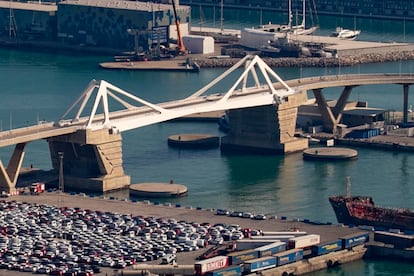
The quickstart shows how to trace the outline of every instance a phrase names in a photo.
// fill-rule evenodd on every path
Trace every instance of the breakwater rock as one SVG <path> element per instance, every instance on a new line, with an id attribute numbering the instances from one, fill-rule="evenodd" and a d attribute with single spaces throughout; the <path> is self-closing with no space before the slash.
<path id="1" fill-rule="evenodd" d="M 350 66 L 361 64 L 374 63 L 391 62 L 409 60 L 414 60 L 414 51 L 400 51 L 396 52 L 376 53 L 363 54 L 352 56 L 344 56 L 336 58 L 312 57 L 297 57 L 299 58 L 289 57 L 272 58 L 266 57 L 261 58 L 271 67 L 327 67 Z M 194 61 L 202 68 L 211 68 L 230 67 L 240 60 L 239 58 L 211 59 L 212 58 L 195 58 Z"/>

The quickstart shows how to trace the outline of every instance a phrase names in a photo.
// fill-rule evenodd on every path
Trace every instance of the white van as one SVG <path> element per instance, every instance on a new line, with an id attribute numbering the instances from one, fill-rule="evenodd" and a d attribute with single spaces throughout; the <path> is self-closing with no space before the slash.
<path id="1" fill-rule="evenodd" d="M 168 254 L 164 256 L 163 255 L 161 262 L 161 264 L 170 264 L 176 261 L 176 255 L 174 254 Z"/>

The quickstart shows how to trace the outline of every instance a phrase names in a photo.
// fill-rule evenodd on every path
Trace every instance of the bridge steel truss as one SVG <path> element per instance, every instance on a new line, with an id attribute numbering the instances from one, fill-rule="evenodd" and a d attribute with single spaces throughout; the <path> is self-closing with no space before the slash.
<path id="1" fill-rule="evenodd" d="M 225 72 L 207 85 L 185 99 L 164 103 L 156 105 L 142 99 L 115 86 L 103 80 L 99 81 L 93 80 L 79 97 L 62 116 L 59 125 L 83 124 L 84 128 L 93 130 L 105 128 L 112 128 L 121 132 L 140 127 L 170 120 L 197 113 L 232 109 L 283 103 L 287 97 L 298 92 L 291 88 L 262 60 L 257 56 L 246 56 Z M 207 95 L 210 89 L 244 65 L 244 71 L 230 88 L 224 93 Z M 81 117 L 92 95 L 98 88 L 91 112 L 87 117 Z M 109 112 L 109 97 L 123 106 L 124 110 Z M 67 119 L 68 115 L 78 106 L 80 107 L 72 119 Z M 103 114 L 97 114 L 98 106 L 102 106 Z M 281 85 L 277 90 L 274 85 L 275 81 Z M 248 87 L 248 82 L 251 78 L 253 85 Z"/>

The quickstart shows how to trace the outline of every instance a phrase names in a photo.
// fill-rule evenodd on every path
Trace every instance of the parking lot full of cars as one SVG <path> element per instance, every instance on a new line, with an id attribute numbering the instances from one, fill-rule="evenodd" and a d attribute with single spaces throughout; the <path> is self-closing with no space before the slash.
<path id="1" fill-rule="evenodd" d="M 168 260 L 175 260 L 174 255 L 181 252 L 198 250 L 210 244 L 220 244 L 227 240 L 235 240 L 242 239 L 244 235 L 239 225 L 216 224 L 181 221 L 171 218 L 163 218 L 147 217 L 85 209 L 53 206 L 31 203 L 1 200 L 0 205 L 0 269 L 3 269 L 40 274 L 61 275 L 92 275 L 100 272 L 103 267 L 121 269 L 139 262 L 148 262 L 156 260 L 163 264 Z"/>

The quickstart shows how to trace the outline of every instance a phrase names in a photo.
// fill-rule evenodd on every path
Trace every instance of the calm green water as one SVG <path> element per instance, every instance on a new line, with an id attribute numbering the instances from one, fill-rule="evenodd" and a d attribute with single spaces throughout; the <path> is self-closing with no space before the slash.
<path id="1" fill-rule="evenodd" d="M 179 150 L 167 147 L 167 139 L 170 135 L 186 133 L 206 133 L 223 136 L 215 123 L 172 122 L 149 126 L 123 133 L 124 166 L 126 173 L 132 176 L 132 183 L 149 182 L 167 182 L 171 179 L 188 187 L 188 196 L 169 200 L 171 203 L 204 208 L 222 208 L 245 211 L 260 212 L 293 218 L 308 218 L 312 220 L 336 222 L 335 216 L 328 202 L 328 195 L 344 193 L 346 176 L 351 176 L 353 194 L 371 195 L 378 204 L 390 206 L 414 208 L 414 154 L 410 153 L 359 149 L 359 160 L 339 163 L 317 162 L 305 162 L 300 153 L 284 156 L 238 155 L 222 155 L 218 149 L 204 150 Z M 103 79 L 150 102 L 157 103 L 186 97 L 219 75 L 225 69 L 203 69 L 199 74 L 185 73 L 106 71 L 98 68 L 98 63 L 110 59 L 110 57 L 91 57 L 45 52 L 39 53 L 0 49 L 0 126 L 2 130 L 34 124 L 38 120 L 57 120 L 79 95 L 91 79 Z M 378 72 L 399 73 L 411 73 L 414 61 L 364 65 L 350 68 L 281 68 L 276 70 L 283 79 L 288 79 L 308 76 L 343 73 L 371 73 Z M 312 275 L 414 275 L 413 265 L 379 261 L 361 261 L 332 270 L 320 272 Z M 402 87 L 395 85 L 354 88 L 352 100 L 368 101 L 368 106 L 402 110 Z M 43 169 L 51 169 L 47 143 L 43 140 L 28 144 L 23 166 L 33 165 Z M 10 156 L 10 147 L 0 150 L 0 159 L 6 164 Z M 341 89 L 326 90 L 327 99 L 336 97 Z M 232 83 L 226 80 L 215 92 L 229 88 Z M 392 35 L 384 31 L 378 37 Z M 116 196 L 127 196 L 126 192 L 119 192 Z M 414 103 L 412 92 L 408 101 Z M 399 31 L 395 31 L 395 38 L 399 39 Z"/>

